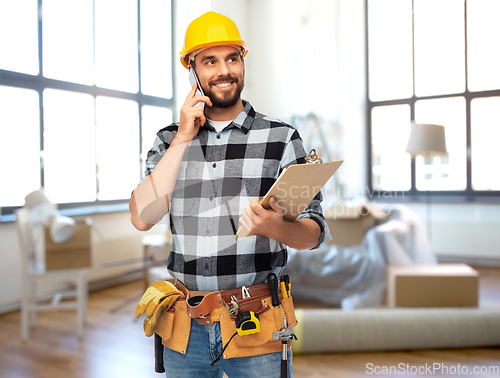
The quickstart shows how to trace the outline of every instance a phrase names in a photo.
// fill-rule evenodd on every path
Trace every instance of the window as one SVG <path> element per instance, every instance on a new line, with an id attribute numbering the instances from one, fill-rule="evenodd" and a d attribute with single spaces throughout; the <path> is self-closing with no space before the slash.
<path id="1" fill-rule="evenodd" d="M 3 214 L 10 214 L 19 206 L 23 206 L 25 195 L 43 186 L 49 199 L 63 208 L 90 205 L 126 203 L 141 178 L 145 158 L 159 129 L 171 123 L 173 101 L 171 0 L 26 0 L 2 1 L 0 5 L 0 57 L 0 202 Z"/>
<path id="2" fill-rule="evenodd" d="M 500 180 L 491 167 L 500 161 L 500 154 L 495 144 L 500 135 L 500 45 L 488 42 L 500 40 L 500 25 L 494 16 L 500 14 L 500 1 L 494 0 L 367 0 L 368 118 L 368 133 L 370 144 L 368 182 L 371 191 L 380 194 L 393 191 L 401 191 L 412 196 L 422 191 L 430 191 L 434 195 L 471 198 L 500 196 Z M 405 150 L 412 122 L 441 124 L 445 127 L 448 155 L 444 157 L 411 157 Z"/>

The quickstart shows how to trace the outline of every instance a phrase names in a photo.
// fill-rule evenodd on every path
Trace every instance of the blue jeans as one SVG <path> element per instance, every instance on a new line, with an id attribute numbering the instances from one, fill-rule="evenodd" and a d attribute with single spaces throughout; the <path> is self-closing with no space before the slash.
<path id="1" fill-rule="evenodd" d="M 219 322 L 215 322 L 213 326 L 198 324 L 195 320 L 191 320 L 191 332 L 186 354 L 182 354 L 165 347 L 164 350 L 163 361 L 167 378 L 222 378 L 225 372 L 229 378 L 281 378 L 281 364 L 282 354 L 281 352 L 249 357 L 232 358 L 228 359 L 221 358 L 213 367 L 209 365 L 217 358 L 223 349 Z M 288 377 L 292 378 L 292 352 L 289 348 L 288 353 Z"/>

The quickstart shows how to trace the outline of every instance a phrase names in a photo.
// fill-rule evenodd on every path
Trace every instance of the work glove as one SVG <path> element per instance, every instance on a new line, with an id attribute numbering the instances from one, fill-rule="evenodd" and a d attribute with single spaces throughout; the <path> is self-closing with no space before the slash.
<path id="1" fill-rule="evenodd" d="M 156 324 L 162 313 L 172 307 L 175 302 L 183 293 L 176 288 L 173 284 L 167 281 L 157 281 L 149 286 L 139 302 L 135 312 L 135 317 L 139 318 L 142 314 L 146 313 L 146 317 L 144 321 L 144 330 L 147 337 L 152 336 L 155 332 Z"/>

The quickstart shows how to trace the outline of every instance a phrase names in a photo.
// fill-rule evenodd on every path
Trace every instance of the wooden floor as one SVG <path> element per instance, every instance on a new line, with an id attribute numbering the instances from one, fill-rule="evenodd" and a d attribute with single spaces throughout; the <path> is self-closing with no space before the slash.
<path id="1" fill-rule="evenodd" d="M 79 340 L 76 335 L 76 315 L 70 311 L 39 313 L 36 327 L 31 330 L 29 343 L 20 342 L 20 311 L 0 315 L 0 378 L 96 378 L 159 377 L 163 376 L 154 372 L 152 339 L 144 336 L 141 322 L 135 321 L 133 315 L 137 300 L 132 301 L 113 314 L 111 310 L 125 301 L 142 293 L 142 280 L 90 293 L 88 321 L 83 339 Z M 499 377 L 500 362 L 500 348 L 404 351 L 395 352 L 294 355 L 294 378 L 342 377 L 365 377 L 369 375 L 383 375 L 387 377 L 404 376 L 423 376 L 415 369 L 439 365 L 448 369 L 448 375 L 436 369 L 434 376 L 438 377 L 466 376 Z M 480 268 L 480 307 L 500 307 L 500 269 Z M 392 366 L 400 369 L 389 374 L 375 374 L 381 369 Z M 483 374 L 472 374 L 474 367 L 481 369 Z M 470 374 L 458 374 L 464 372 L 466 367 Z"/>

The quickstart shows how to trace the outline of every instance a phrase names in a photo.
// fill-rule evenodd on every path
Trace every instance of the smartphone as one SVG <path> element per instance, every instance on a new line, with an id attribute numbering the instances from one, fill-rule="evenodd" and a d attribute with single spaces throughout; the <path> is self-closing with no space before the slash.
<path id="1" fill-rule="evenodd" d="M 189 67 L 189 80 L 191 87 L 193 86 L 196 81 L 197 85 L 197 88 L 196 95 L 204 96 L 204 94 L 197 75 L 193 67 Z M 204 102 L 200 102 L 196 105 L 199 106 L 204 106 L 205 104 Z"/>

